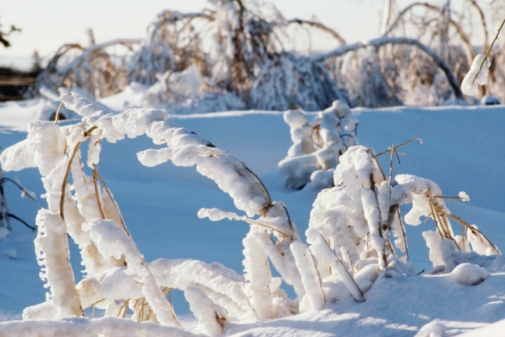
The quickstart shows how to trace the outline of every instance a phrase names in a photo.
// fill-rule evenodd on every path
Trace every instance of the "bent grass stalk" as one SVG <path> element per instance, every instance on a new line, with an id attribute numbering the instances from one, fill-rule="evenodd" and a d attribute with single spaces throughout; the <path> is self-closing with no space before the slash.
<path id="1" fill-rule="evenodd" d="M 477 228 L 474 227 L 467 222 L 465 221 L 461 218 L 457 216 L 450 214 L 449 213 L 448 217 L 460 223 L 460 225 L 464 226 L 469 230 L 475 235 L 480 237 L 481 241 L 483 239 L 497 252 L 499 252 L 499 250 L 487 237 L 484 233 Z"/>
<path id="2" fill-rule="evenodd" d="M 105 219 L 105 215 L 103 209 L 102 204 L 100 200 L 99 190 L 98 181 L 98 174 L 96 165 L 94 165 L 93 170 L 93 180 L 95 195 L 96 200 L 97 204 L 97 207 L 100 213 L 101 218 L 104 219 Z"/>
<path id="3" fill-rule="evenodd" d="M 128 230 L 125 222 L 121 214 L 118 206 L 113 197 L 111 192 L 102 176 L 96 170 L 96 174 L 98 178 L 101 182 L 106 192 L 110 199 L 113 203 L 117 211 L 120 216 L 121 224 L 127 236 L 131 236 Z"/>
<path id="4" fill-rule="evenodd" d="M 60 112 L 64 104 L 64 102 L 62 102 L 60 103 L 55 115 L 55 119 L 54 123 L 57 124 L 58 124 L 59 120 Z"/>
<path id="5" fill-rule="evenodd" d="M 344 262 L 343 262 L 335 251 L 330 247 L 328 243 L 320 233 L 321 239 L 322 240 L 333 254 L 335 256 L 336 260 L 342 267 L 345 272 L 354 285 L 356 290 L 358 290 L 361 298 L 357 298 L 353 295 L 356 301 L 361 302 L 365 301 L 363 292 L 355 280 L 353 276 L 348 270 L 345 266 Z"/>
<path id="6" fill-rule="evenodd" d="M 73 150 L 69 159 L 67 167 L 65 173 L 61 189 L 60 208 L 60 215 L 64 220 L 64 205 L 65 197 L 66 185 L 67 185 L 70 172 L 71 165 L 76 155 L 79 151 L 81 144 L 82 146 L 82 141 L 78 141 L 80 142 L 77 142 Z M 89 130 L 85 131 L 84 134 L 85 138 L 88 138 L 91 134 L 97 128 L 96 126 L 92 126 Z"/>
<path id="7" fill-rule="evenodd" d="M 65 193 L 68 180 L 72 163 L 75 157 L 78 152 L 82 142 L 77 142 L 77 143 L 74 148 L 70 157 L 68 163 L 63 180 L 61 189 L 60 206 L 60 216 L 64 219 L 65 219 L 64 215 L 64 211 Z"/>

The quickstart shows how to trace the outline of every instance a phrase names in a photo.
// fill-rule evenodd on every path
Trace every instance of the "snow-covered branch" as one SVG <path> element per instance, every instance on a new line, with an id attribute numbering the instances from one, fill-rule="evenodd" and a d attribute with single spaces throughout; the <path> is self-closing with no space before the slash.
<path id="1" fill-rule="evenodd" d="M 463 98 L 463 94 L 456 78 L 447 63 L 436 53 L 429 47 L 416 39 L 404 37 L 380 37 L 382 38 L 373 39 L 364 43 L 360 42 L 349 45 L 343 46 L 326 53 L 310 57 L 311 60 L 315 62 L 320 62 L 335 57 L 341 56 L 349 52 L 367 48 L 368 47 L 372 47 L 376 48 L 388 45 L 409 45 L 414 46 L 428 55 L 444 73 L 451 88 L 456 98 L 461 99 Z"/>

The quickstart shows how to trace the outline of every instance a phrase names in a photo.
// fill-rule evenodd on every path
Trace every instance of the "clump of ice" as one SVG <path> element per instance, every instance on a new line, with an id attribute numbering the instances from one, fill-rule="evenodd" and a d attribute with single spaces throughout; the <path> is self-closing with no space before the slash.
<path id="1" fill-rule="evenodd" d="M 462 92 L 466 95 L 475 96 L 478 92 L 478 85 L 485 84 L 488 76 L 489 70 L 489 64 L 484 55 L 478 54 L 473 61 L 469 71 L 464 78 L 461 85 Z"/>
<path id="2" fill-rule="evenodd" d="M 412 175 L 404 174 L 400 174 L 395 177 L 399 187 L 395 187 L 393 191 L 392 198 L 404 204 L 407 203 L 412 203 L 412 208 L 405 216 L 406 223 L 413 226 L 416 226 L 422 223 L 420 219 L 422 216 L 427 217 L 431 215 L 433 206 L 429 204 L 435 202 L 440 206 L 439 212 L 445 214 L 449 214 L 450 212 L 440 200 L 435 200 L 434 198 L 442 195 L 441 191 L 437 184 L 430 180 Z"/>
<path id="3" fill-rule="evenodd" d="M 466 192 L 462 191 L 460 193 L 459 191 L 458 197 L 459 197 L 461 201 L 466 202 L 470 201 L 470 198 Z"/>

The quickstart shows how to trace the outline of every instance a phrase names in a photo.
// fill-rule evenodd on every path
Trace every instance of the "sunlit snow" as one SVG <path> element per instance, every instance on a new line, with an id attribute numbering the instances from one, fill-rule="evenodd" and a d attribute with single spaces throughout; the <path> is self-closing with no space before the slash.
<path id="1" fill-rule="evenodd" d="M 449 273 L 430 275 L 433 265 L 422 232 L 435 230 L 433 222 L 425 222 L 422 217 L 419 226 L 406 228 L 412 270 L 374 279 L 375 269 L 362 268 L 363 277 L 356 276 L 357 285 L 364 291 L 364 302 L 346 296 L 324 303 L 318 289 L 310 288 L 303 313 L 283 318 L 227 324 L 223 333 L 194 303 L 205 303 L 198 287 L 189 289 L 185 299 L 181 292 L 173 292 L 174 307 L 182 325 L 195 332 L 232 336 L 270 336 L 287 335 L 310 336 L 362 336 L 369 335 L 422 336 L 437 332 L 455 335 L 482 327 L 497 337 L 501 330 L 487 325 L 505 318 L 505 258 L 469 256 Z M 394 175 L 402 173 L 424 177 L 437 183 L 445 195 L 458 195 L 469 202 L 447 199 L 446 204 L 453 214 L 477 226 L 499 248 L 505 247 L 505 236 L 501 228 L 505 223 L 505 213 L 503 207 L 505 162 L 502 157 L 505 140 L 498 125 L 505 123 L 505 108 L 497 107 L 400 108 L 375 110 L 354 109 L 355 118 L 359 123 L 359 142 L 378 153 L 415 136 L 423 138 L 423 144 L 414 142 L 402 148 L 401 164 L 393 164 Z M 232 269 L 218 273 L 232 273 L 238 282 L 242 282 L 244 240 L 249 226 L 246 222 L 224 220 L 217 223 L 197 216 L 201 208 L 222 210 L 218 217 L 234 217 L 225 212 L 237 211 L 232 200 L 211 181 L 199 175 L 194 168 L 178 168 L 152 154 L 144 154 L 143 161 L 161 165 L 152 168 L 141 166 L 135 154 L 152 147 L 148 138 L 138 137 L 113 144 L 102 142 L 99 172 L 114 195 L 139 254 L 148 262 L 161 258 L 202 260 L 202 264 L 186 269 L 186 273 L 202 273 L 214 261 Z M 303 236 L 309 225 L 310 212 L 318 191 L 310 184 L 300 191 L 286 190 L 276 165 L 285 158 L 291 145 L 290 127 L 285 123 L 282 112 L 249 111 L 207 115 L 170 116 L 165 124 L 179 125 L 232 154 L 260 176 L 273 199 L 284 203 L 304 242 L 317 239 Z M 60 331 L 64 328 L 77 333 L 113 330 L 119 319 L 65 319 L 54 324 L 44 321 L 11 321 L 21 318 L 22 309 L 46 301 L 33 246 L 35 233 L 13 220 L 11 232 L 0 241 L 1 289 L 0 312 L 5 322 L 0 327 L 0 333 L 22 336 L 29 328 Z M 0 107 L 2 149 L 17 143 L 26 137 L 27 121 L 45 118 L 41 112 L 41 99 L 19 103 L 2 103 Z M 32 168 L 16 172 L 6 172 L 5 176 L 18 178 L 23 185 L 37 194 L 37 202 L 19 197 L 19 192 L 6 182 L 5 187 L 11 212 L 33 224 L 37 213 L 48 201 L 38 172 Z M 178 330 L 146 324 L 123 328 L 133 333 L 148 331 L 150 335 L 175 335 Z M 77 283 L 83 276 L 82 269 L 96 270 L 96 266 L 80 266 L 77 247 L 71 244 L 71 260 Z M 46 152 L 48 157 L 38 159 L 22 153 L 12 162 L 21 165 L 52 160 L 57 153 Z M 149 276 L 141 264 L 133 268 L 146 285 L 134 291 L 147 292 Z M 47 146 L 47 151 L 60 147 L 51 136 L 51 127 L 47 126 L 43 134 L 55 144 L 51 147 L 34 139 L 34 146 Z M 158 265 L 150 267 L 153 277 L 169 266 L 158 259 Z M 292 248 L 298 264 L 303 261 L 304 247 Z M 237 208 L 254 212 L 260 206 L 239 204 Z M 183 268 L 191 260 L 181 260 L 169 268 Z M 105 241 L 107 224 L 96 222 L 88 226 L 102 226 Z M 389 154 L 380 159 L 383 167 L 389 167 Z M 128 276 L 108 275 L 116 283 Z M 190 307 L 202 325 L 198 327 L 190 314 Z M 128 131 L 128 121 L 124 120 L 124 132 L 138 134 L 135 130 Z M 306 287 L 314 278 L 301 275 Z M 286 292 L 292 299 L 296 292 L 289 285 Z M 251 238 L 251 254 L 258 241 Z M 349 292 L 337 287 L 329 293 Z M 108 245 L 96 236 L 92 242 Z M 105 138 L 118 139 L 119 134 L 110 134 Z M 399 175 L 399 184 L 409 177 Z M 437 257 L 442 261 L 450 250 Z M 98 115 L 89 114 L 86 118 L 97 119 Z M 90 152 L 91 164 L 97 162 Z M 138 260 L 138 255 L 124 258 Z M 109 246 L 113 257 L 115 248 Z M 184 145 L 194 142 L 186 139 Z"/>

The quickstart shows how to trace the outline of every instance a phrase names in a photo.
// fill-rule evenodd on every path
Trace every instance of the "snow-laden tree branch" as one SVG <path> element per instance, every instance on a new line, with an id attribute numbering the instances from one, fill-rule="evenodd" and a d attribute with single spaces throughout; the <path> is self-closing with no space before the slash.
<path id="1" fill-rule="evenodd" d="M 463 94 L 457 80 L 449 67 L 445 61 L 433 51 L 433 50 L 416 39 L 404 37 L 383 37 L 371 40 L 365 43 L 360 42 L 340 47 L 327 53 L 313 56 L 310 59 L 315 62 L 321 62 L 330 58 L 341 56 L 350 52 L 369 47 L 377 48 L 388 45 L 409 45 L 414 46 L 428 55 L 444 73 L 453 92 L 456 98 L 461 99 L 463 98 Z"/>
<path id="2" fill-rule="evenodd" d="M 459 83 L 474 57 L 470 32 L 452 9 L 419 2 L 407 6 L 393 18 L 391 8 L 385 10 L 386 22 L 391 22 L 384 35 L 367 43 L 348 44 L 335 30 L 317 20 L 287 19 L 273 6 L 260 6 L 255 2 L 224 0 L 210 2 L 210 9 L 189 13 L 166 10 L 157 15 L 149 27 L 146 37 L 141 40 L 119 39 L 86 48 L 76 44 L 63 46 L 55 55 L 37 82 L 37 92 L 53 98 L 61 87 L 74 88 L 92 97 L 100 98 L 123 92 L 136 94 L 130 105 L 166 108 L 175 113 L 205 112 L 248 108 L 284 110 L 297 106 L 308 111 L 323 110 L 336 99 L 344 101 L 349 105 L 380 106 L 403 104 L 441 104 L 453 98 L 462 99 Z M 342 44 L 332 51 L 307 55 L 284 48 L 285 40 L 293 39 L 293 25 L 307 28 L 309 41 L 319 32 L 330 35 L 333 42 Z M 426 26 L 420 23 L 414 23 L 418 39 L 403 37 L 388 37 L 406 16 L 420 8 L 426 8 L 428 13 L 418 18 L 424 22 L 435 14 L 434 23 Z M 442 47 L 433 42 L 453 32 L 457 33 L 459 45 L 443 43 Z M 350 53 L 364 49 L 368 46 L 375 48 L 383 47 L 380 53 Z M 447 51 L 443 57 L 435 53 L 441 48 Z M 431 40 L 425 41 L 426 30 L 431 32 Z M 117 52 L 116 46 L 124 46 L 122 54 Z M 500 80 L 501 76 L 492 77 L 493 82 Z"/>
<path id="3" fill-rule="evenodd" d="M 300 19 L 297 18 L 286 21 L 286 25 L 295 24 L 301 25 L 305 25 L 316 28 L 329 34 L 334 38 L 342 45 L 346 45 L 347 43 L 345 39 L 337 32 L 329 27 L 317 21 Z"/>
<path id="4" fill-rule="evenodd" d="M 422 7 L 437 13 L 437 15 L 443 16 L 444 12 L 444 9 L 434 5 L 427 3 L 415 2 L 402 9 L 397 15 L 391 24 L 387 28 L 383 33 L 383 37 L 387 36 L 395 29 L 396 29 L 403 18 L 408 12 L 413 11 L 417 7 Z M 475 53 L 469 37 L 464 31 L 460 24 L 449 17 L 448 23 L 451 27 L 455 29 L 462 42 L 466 52 L 467 56 L 467 60 L 470 64 L 474 57 L 475 57 Z"/>

